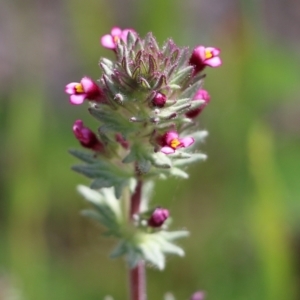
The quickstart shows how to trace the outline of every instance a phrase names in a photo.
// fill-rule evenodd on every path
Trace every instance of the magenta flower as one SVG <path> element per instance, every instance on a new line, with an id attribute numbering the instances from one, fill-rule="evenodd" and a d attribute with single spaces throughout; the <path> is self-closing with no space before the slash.
<path id="1" fill-rule="evenodd" d="M 204 300 L 205 298 L 205 293 L 202 291 L 198 291 L 196 292 L 191 296 L 190 300 Z"/>
<path id="2" fill-rule="evenodd" d="M 100 101 L 102 94 L 102 92 L 96 83 L 88 77 L 83 77 L 80 82 L 81 83 L 74 82 L 67 84 L 65 88 L 65 92 L 70 95 L 70 103 L 74 105 L 78 105 L 83 103 L 85 99 L 93 100 L 96 101 Z"/>
<path id="3" fill-rule="evenodd" d="M 95 151 L 100 152 L 103 150 L 103 145 L 98 139 L 94 132 L 92 132 L 89 128 L 85 127 L 82 121 L 83 120 L 76 120 L 73 126 L 73 132 L 78 141 L 80 142 L 83 147 L 91 149 Z"/>
<path id="4" fill-rule="evenodd" d="M 161 93 L 157 92 L 153 99 L 152 100 L 152 104 L 157 107 L 161 108 L 164 107 L 165 104 L 167 99 L 166 95 L 165 95 Z"/>
<path id="5" fill-rule="evenodd" d="M 195 95 L 193 99 L 194 100 L 203 100 L 206 102 L 201 105 L 201 106 L 197 108 L 187 112 L 186 115 L 189 118 L 194 118 L 198 116 L 210 101 L 210 96 L 208 92 L 207 91 L 203 89 L 199 89 Z"/>
<path id="6" fill-rule="evenodd" d="M 170 131 L 166 133 L 163 138 L 163 142 L 164 146 L 161 148 L 161 152 L 165 153 L 166 154 L 170 154 L 174 153 L 176 149 L 188 147 L 194 143 L 194 138 L 190 137 L 180 138 L 179 137 L 178 133 L 175 131 Z"/>
<path id="7" fill-rule="evenodd" d="M 114 50 L 116 47 L 116 45 L 120 39 L 122 39 L 125 43 L 127 38 L 128 32 L 131 32 L 136 33 L 135 30 L 131 29 L 125 29 L 123 30 L 118 27 L 113 27 L 111 31 L 111 34 L 107 34 L 101 37 L 101 43 L 103 47 Z"/>
<path id="8" fill-rule="evenodd" d="M 217 67 L 219 66 L 223 63 L 218 55 L 220 54 L 220 49 L 212 47 L 205 47 L 201 45 L 198 45 L 193 51 L 189 61 L 190 65 L 194 66 L 194 74 L 195 74 L 201 71 L 207 66 L 212 67 Z"/>
<path id="9" fill-rule="evenodd" d="M 166 209 L 159 207 L 157 207 L 153 212 L 151 216 L 148 221 L 148 225 L 152 227 L 161 227 L 166 220 L 168 219 L 169 215 L 169 211 Z"/>

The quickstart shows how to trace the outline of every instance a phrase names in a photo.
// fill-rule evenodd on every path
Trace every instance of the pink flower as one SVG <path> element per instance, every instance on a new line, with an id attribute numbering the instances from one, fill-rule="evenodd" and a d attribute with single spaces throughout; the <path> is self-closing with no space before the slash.
<path id="1" fill-rule="evenodd" d="M 111 31 L 111 34 L 107 34 L 101 37 L 101 43 L 103 47 L 110 49 L 115 49 L 118 42 L 121 38 L 125 43 L 127 38 L 128 32 L 136 33 L 135 32 L 133 29 L 125 29 L 123 30 L 118 27 L 113 27 Z"/>
<path id="2" fill-rule="evenodd" d="M 76 120 L 73 126 L 73 132 L 75 136 L 80 143 L 83 147 L 91 149 L 95 151 L 100 152 L 103 150 L 103 145 L 98 139 L 94 132 L 92 132 L 89 128 L 85 127 L 82 121 L 83 120 Z"/>
<path id="3" fill-rule="evenodd" d="M 152 100 L 152 104 L 157 107 L 161 108 L 164 107 L 165 104 L 167 99 L 166 95 L 165 95 L 161 93 L 157 92 L 153 99 Z"/>
<path id="4" fill-rule="evenodd" d="M 165 221 L 166 221 L 169 216 L 169 211 L 166 209 L 159 207 L 157 207 L 153 212 L 151 216 L 148 221 L 148 225 L 152 227 L 161 227 Z"/>
<path id="5" fill-rule="evenodd" d="M 197 291 L 199 292 L 195 292 L 191 297 L 190 300 L 204 300 L 205 298 L 205 293 L 202 291 Z"/>
<path id="6" fill-rule="evenodd" d="M 218 55 L 220 54 L 220 49 L 212 47 L 205 47 L 201 45 L 198 45 L 193 51 L 189 61 L 190 65 L 194 66 L 194 74 L 195 74 L 201 71 L 207 66 L 213 67 L 217 67 L 221 65 L 223 63 Z"/>
<path id="7" fill-rule="evenodd" d="M 178 133 L 175 131 L 170 131 L 166 133 L 163 138 L 163 142 L 164 146 L 161 148 L 161 152 L 165 153 L 166 154 L 170 154 L 174 153 L 176 149 L 188 147 L 194 143 L 194 138 L 190 137 L 180 138 L 179 137 Z"/>
<path id="8" fill-rule="evenodd" d="M 80 82 L 81 83 L 74 82 L 67 84 L 65 88 L 65 92 L 70 95 L 70 100 L 71 104 L 76 105 L 82 104 L 85 99 L 93 100 L 96 101 L 100 101 L 102 94 L 102 92 L 98 86 L 94 81 L 87 77 L 83 77 Z"/>
<path id="9" fill-rule="evenodd" d="M 203 89 L 199 89 L 195 95 L 193 99 L 194 100 L 202 100 L 206 101 L 199 107 L 193 110 L 187 112 L 186 115 L 189 118 L 194 118 L 198 116 L 210 101 L 210 96 L 208 92 L 207 91 Z"/>

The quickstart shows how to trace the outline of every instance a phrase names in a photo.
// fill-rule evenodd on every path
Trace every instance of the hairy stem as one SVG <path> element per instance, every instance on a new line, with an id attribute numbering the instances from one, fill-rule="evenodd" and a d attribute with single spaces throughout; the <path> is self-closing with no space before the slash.
<path id="1" fill-rule="evenodd" d="M 130 289 L 130 299 L 133 300 L 147 300 L 146 291 L 145 268 L 144 262 L 140 261 L 137 266 L 129 271 Z M 140 209 L 141 198 L 142 182 L 141 180 L 138 180 L 137 185 L 134 192 L 131 197 L 130 206 L 130 217 L 131 221 L 133 219 L 133 215 L 139 213 Z"/>

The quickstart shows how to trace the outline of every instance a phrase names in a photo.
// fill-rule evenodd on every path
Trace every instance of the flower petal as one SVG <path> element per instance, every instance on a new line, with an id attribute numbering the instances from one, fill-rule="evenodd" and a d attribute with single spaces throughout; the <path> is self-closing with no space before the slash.
<path id="1" fill-rule="evenodd" d="M 211 67 L 217 67 L 221 65 L 222 63 L 221 59 L 218 57 L 212 57 L 214 58 L 207 59 L 205 62 L 205 64 Z"/>
<path id="2" fill-rule="evenodd" d="M 82 127 L 83 129 L 83 121 L 81 120 L 76 120 L 73 125 L 73 131 L 75 135 Z"/>
<path id="3" fill-rule="evenodd" d="M 86 97 L 86 94 L 74 94 L 70 96 L 70 103 L 74 105 L 79 105 L 83 103 Z"/>
<path id="4" fill-rule="evenodd" d="M 101 37 L 101 44 L 102 46 L 107 48 L 110 49 L 115 49 L 116 46 L 115 45 L 113 38 L 110 34 L 108 34 Z"/>
<path id="5" fill-rule="evenodd" d="M 175 152 L 175 150 L 173 148 L 166 146 L 161 148 L 161 152 L 163 152 L 165 154 L 171 154 Z"/>
<path id="6" fill-rule="evenodd" d="M 95 85 L 95 83 L 88 77 L 84 77 L 81 79 L 81 83 L 83 87 L 84 92 L 87 93 L 88 93 L 93 90 L 93 89 Z"/>
<path id="7" fill-rule="evenodd" d="M 75 87 L 78 83 L 77 82 L 74 82 L 67 84 L 65 88 L 65 92 L 68 94 L 74 94 L 75 92 Z"/>
<path id="8" fill-rule="evenodd" d="M 210 101 L 210 97 L 209 93 L 206 90 L 202 89 L 199 89 L 196 93 L 194 97 L 193 96 L 193 100 L 206 100 L 204 101 L 208 102 Z"/>
<path id="9" fill-rule="evenodd" d="M 219 48 L 211 47 L 206 47 L 206 51 L 207 50 L 212 53 L 213 56 L 218 56 L 220 53 L 221 52 Z"/>
<path id="10" fill-rule="evenodd" d="M 177 139 L 179 136 L 177 132 L 175 131 L 170 131 L 166 133 L 165 137 L 165 141 L 168 146 L 170 144 L 172 140 Z"/>
<path id="11" fill-rule="evenodd" d="M 193 139 L 195 138 L 190 137 L 186 137 L 181 139 L 180 138 L 180 142 L 181 142 L 183 147 L 187 147 L 193 144 L 195 140 Z"/>
<path id="12" fill-rule="evenodd" d="M 205 46 L 200 45 L 198 46 L 194 49 L 193 53 L 197 54 L 202 61 L 205 60 L 205 52 L 207 48 L 203 47 Z"/>
<path id="13" fill-rule="evenodd" d="M 121 28 L 117 27 L 113 27 L 111 31 L 111 35 L 114 36 L 119 36 L 123 33 L 122 32 Z"/>

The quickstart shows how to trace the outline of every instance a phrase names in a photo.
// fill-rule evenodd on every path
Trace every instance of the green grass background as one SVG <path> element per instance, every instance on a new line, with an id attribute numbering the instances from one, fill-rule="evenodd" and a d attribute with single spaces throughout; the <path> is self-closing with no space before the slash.
<path id="1" fill-rule="evenodd" d="M 208 25 L 202 18 L 192 25 L 189 19 L 189 6 L 193 1 L 160 0 L 126 1 L 131 4 L 127 6 L 120 1 L 64 0 L 59 2 L 35 1 L 24 2 L 15 0 L 8 4 L 11 15 L 7 22 L 11 49 L 15 64 L 9 67 L 10 75 L 0 86 L 0 132 L 1 136 L 0 201 L 0 281 L 0 294 L 16 288 L 24 300 L 91 300 L 102 299 L 109 294 L 120 300 L 127 299 L 126 275 L 127 271 L 123 260 L 110 261 L 107 255 L 115 242 L 101 237 L 102 229 L 78 214 L 85 204 L 75 190 L 77 183 L 87 183 L 86 179 L 74 173 L 69 168 L 76 161 L 67 153 L 67 149 L 78 145 L 71 131 L 73 120 L 80 118 L 94 125 L 83 107 L 71 107 L 63 88 L 68 82 L 75 81 L 87 74 L 97 79 L 101 73 L 97 65 L 100 56 L 112 57 L 112 53 L 98 45 L 100 36 L 108 32 L 113 25 L 135 28 L 142 36 L 151 30 L 161 43 L 170 36 L 180 45 L 194 46 L 200 43 L 220 47 L 223 66 L 214 70 L 208 69 L 205 85 L 213 99 L 201 116 L 200 126 L 211 133 L 202 149 L 209 157 L 208 161 L 191 167 L 191 179 L 159 182 L 155 191 L 153 203 L 169 207 L 174 218 L 173 229 L 188 228 L 192 237 L 181 242 L 186 251 L 186 258 L 169 257 L 166 271 L 160 272 L 150 266 L 147 273 L 149 299 L 162 299 L 165 292 L 172 291 L 178 299 L 188 299 L 192 292 L 199 289 L 206 290 L 209 300 L 300 300 L 299 278 L 300 274 L 300 188 L 299 179 L 300 161 L 299 98 L 299 53 L 292 46 L 272 37 L 262 26 L 262 9 L 258 2 L 241 1 L 224 22 L 214 18 Z M 52 20 L 48 10 L 56 16 Z"/>

